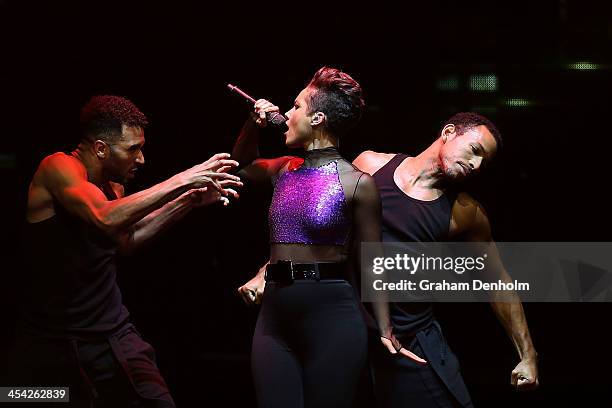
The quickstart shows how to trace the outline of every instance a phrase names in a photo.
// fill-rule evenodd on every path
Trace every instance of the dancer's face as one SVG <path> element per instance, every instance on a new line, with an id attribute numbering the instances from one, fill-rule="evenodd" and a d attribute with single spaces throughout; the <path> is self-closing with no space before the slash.
<path id="1" fill-rule="evenodd" d="M 123 184 L 134 178 L 137 169 L 144 164 L 144 156 L 142 150 L 145 141 L 143 128 L 137 127 L 131 127 L 123 125 L 122 128 L 122 134 L 116 142 L 109 143 L 109 154 L 105 164 L 105 169 L 111 181 L 117 182 Z"/>
<path id="2" fill-rule="evenodd" d="M 492 160 L 496 152 L 497 146 L 496 140 L 486 126 L 480 125 L 464 131 L 461 135 L 457 134 L 456 129 L 454 125 L 446 125 L 442 132 L 442 145 L 439 155 L 440 162 L 444 173 L 448 178 L 459 180 L 464 179 L 479 172 L 483 165 Z"/>
<path id="3" fill-rule="evenodd" d="M 311 140 L 313 136 L 313 118 L 314 112 L 309 114 L 309 108 L 307 102 L 307 98 L 311 92 L 311 88 L 304 88 L 299 94 L 295 100 L 293 107 L 288 111 L 285 114 L 288 119 L 287 123 L 288 129 L 285 134 L 286 138 L 285 144 L 289 147 L 295 147 L 306 146 Z"/>

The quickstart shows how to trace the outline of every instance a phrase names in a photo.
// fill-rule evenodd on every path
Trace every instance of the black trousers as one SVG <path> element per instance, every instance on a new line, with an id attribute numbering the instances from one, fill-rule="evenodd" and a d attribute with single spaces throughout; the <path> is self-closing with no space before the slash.
<path id="1" fill-rule="evenodd" d="M 3 383 L 12 386 L 69 386 L 70 403 L 57 403 L 57 407 L 92 408 L 122 408 L 126 407 L 171 408 L 175 407 L 165 382 L 160 374 L 155 361 L 155 354 L 151 345 L 144 341 L 131 324 L 105 340 L 93 341 L 85 341 L 42 338 L 23 334 L 19 335 L 3 376 Z M 32 407 L 40 407 L 41 403 L 33 403 Z"/>
<path id="2" fill-rule="evenodd" d="M 380 346 L 380 342 L 371 335 L 370 354 L 374 385 L 374 391 L 378 408 L 405 408 L 409 407 L 436 408 L 473 407 L 468 391 L 462 378 L 458 361 L 452 350 L 448 347 L 438 323 L 434 321 L 430 326 L 422 330 L 415 336 L 401 339 L 403 346 L 429 361 L 425 366 L 417 364 L 413 361 L 391 354 L 387 350 Z"/>
<path id="3" fill-rule="evenodd" d="M 259 407 L 264 408 L 340 408 L 352 406 L 358 383 L 366 367 L 367 355 L 367 330 L 353 288 L 344 280 L 324 280 L 318 281 L 300 280 L 290 284 L 267 282 L 262 306 L 256 326 L 252 349 L 252 366 Z"/>

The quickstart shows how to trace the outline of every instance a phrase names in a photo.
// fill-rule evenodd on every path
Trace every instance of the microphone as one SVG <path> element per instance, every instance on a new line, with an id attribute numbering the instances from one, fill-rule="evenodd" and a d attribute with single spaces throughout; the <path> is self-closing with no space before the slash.
<path id="1" fill-rule="evenodd" d="M 287 118 L 283 115 L 277 112 L 266 112 L 266 120 L 274 126 L 279 128 L 283 131 L 286 131 L 288 128 L 286 124 Z M 229 90 L 238 94 L 244 98 L 244 99 L 252 104 L 256 104 L 256 100 L 236 86 L 231 84 L 226 84 Z"/>

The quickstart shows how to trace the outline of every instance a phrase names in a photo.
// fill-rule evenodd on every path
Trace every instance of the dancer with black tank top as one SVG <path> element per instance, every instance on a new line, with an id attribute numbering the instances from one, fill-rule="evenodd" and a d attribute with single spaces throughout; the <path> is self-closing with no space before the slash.
<path id="1" fill-rule="evenodd" d="M 23 386 L 69 386 L 70 407 L 175 407 L 169 391 L 156 365 L 153 348 L 143 340 L 130 321 L 116 281 L 116 257 L 118 251 L 129 252 L 149 241 L 186 214 L 193 208 L 226 200 L 237 193 L 230 186 L 240 186 L 239 177 L 224 172 L 238 165 L 228 154 L 220 154 L 153 187 L 125 197 L 123 185 L 134 177 L 136 171 L 143 163 L 144 127 L 147 123 L 146 117 L 127 99 L 114 96 L 95 96 L 81 111 L 82 138 L 77 148 L 69 153 L 59 152 L 46 157 L 40 164 L 30 184 L 23 235 L 24 267 L 20 275 L 20 312 L 15 348 L 1 383 Z"/>
<path id="2" fill-rule="evenodd" d="M 489 120 L 475 113 L 458 113 L 446 121 L 437 140 L 419 155 L 412 157 L 402 154 L 386 154 L 367 151 L 358 156 L 353 163 L 361 170 L 372 175 L 380 193 L 382 205 L 382 233 L 384 242 L 414 242 L 469 241 L 486 243 L 488 255 L 496 258 L 498 262 L 488 262 L 501 268 L 496 272 L 500 278 L 507 280 L 508 276 L 501 265 L 491 236 L 489 222 L 482 206 L 465 192 L 456 192 L 462 180 L 477 173 L 484 164 L 492 160 L 501 143 L 500 133 Z M 431 303 L 391 303 L 391 318 L 394 332 L 400 341 L 429 362 L 425 367 L 406 360 L 392 359 L 372 348 L 371 353 L 376 395 L 380 406 L 386 408 L 413 407 L 472 407 L 471 399 L 460 372 L 457 359 L 446 343 L 439 324 L 435 319 Z M 524 313 L 518 296 L 514 293 L 511 303 L 492 302 L 494 312 L 512 338 L 521 360 L 512 373 L 511 384 L 519 389 L 534 389 L 538 384 L 536 353 L 531 340 Z"/>
<path id="3" fill-rule="evenodd" d="M 372 178 L 357 169 L 338 154 L 337 142 L 360 118 L 364 104 L 359 84 L 348 75 L 336 69 L 324 67 L 317 72 L 309 84 L 297 97 L 293 108 L 287 113 L 286 146 L 305 148 L 304 158 L 286 157 L 275 159 L 257 159 L 258 125 L 265 125 L 266 113 L 279 111 L 277 107 L 264 100 L 257 101 L 254 115 L 246 122 L 232 154 L 244 164 L 253 163 L 240 171 L 241 175 L 254 182 L 273 183 L 274 191 L 269 213 L 271 260 L 258 276 L 258 284 L 266 289 L 253 340 L 252 367 L 259 406 L 269 408 L 282 407 L 339 408 L 352 406 L 357 383 L 366 365 L 367 331 L 357 294 L 351 283 L 359 263 L 357 252 L 362 241 L 380 241 L 380 199 Z M 423 363 L 420 359 L 401 347 L 391 332 L 385 304 L 379 302 L 377 312 L 381 340 L 391 353 L 400 353 Z"/>

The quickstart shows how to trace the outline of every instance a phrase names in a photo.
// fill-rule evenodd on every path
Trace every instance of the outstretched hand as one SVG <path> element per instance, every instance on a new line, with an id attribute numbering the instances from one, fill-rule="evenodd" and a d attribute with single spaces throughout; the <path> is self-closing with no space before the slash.
<path id="1" fill-rule="evenodd" d="M 230 188 L 222 188 L 221 190 L 214 188 L 205 187 L 203 188 L 195 189 L 191 190 L 186 193 L 188 195 L 193 207 L 200 207 L 220 202 L 225 206 L 229 205 L 229 198 L 227 197 L 239 198 L 238 192 Z M 223 187 L 224 180 L 218 183 Z"/>
<path id="2" fill-rule="evenodd" d="M 230 159 L 231 155 L 228 153 L 217 153 L 201 164 L 203 170 L 207 170 L 212 171 L 219 173 L 224 173 L 238 166 L 239 164 L 236 160 Z"/>
<path id="3" fill-rule="evenodd" d="M 226 153 L 220 153 L 214 155 L 206 161 L 180 173 L 175 176 L 181 180 L 181 184 L 190 186 L 194 189 L 212 188 L 217 189 L 222 195 L 227 195 L 223 190 L 223 186 L 231 185 L 240 188 L 243 184 L 238 176 L 227 173 L 226 172 L 238 166 L 238 162 L 234 160 L 229 159 L 230 155 Z M 225 184 L 220 183 L 225 180 Z"/>
<path id="4" fill-rule="evenodd" d="M 243 184 L 238 176 L 233 175 L 226 172 L 238 166 L 238 162 L 234 160 L 230 159 L 230 155 L 226 153 L 217 153 L 204 162 L 193 167 L 180 174 L 192 180 L 191 184 L 196 187 L 183 194 L 189 198 L 191 206 L 198 207 L 209 205 L 220 201 L 226 207 L 229 203 L 231 198 L 239 199 L 239 195 L 237 191 L 229 187 L 241 187 Z"/>

